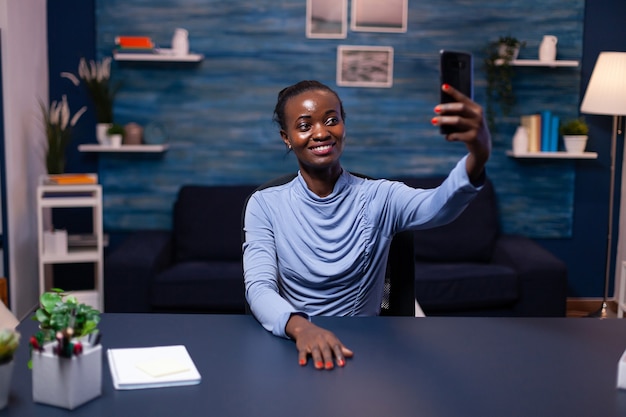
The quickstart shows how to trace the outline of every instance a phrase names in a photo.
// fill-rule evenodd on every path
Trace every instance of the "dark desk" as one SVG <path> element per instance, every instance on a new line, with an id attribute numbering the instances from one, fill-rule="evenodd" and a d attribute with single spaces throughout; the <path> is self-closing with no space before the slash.
<path id="1" fill-rule="evenodd" d="M 105 314 L 101 324 L 103 348 L 185 344 L 203 378 L 201 384 L 194 386 L 127 391 L 113 390 L 107 360 L 103 356 L 103 395 L 73 411 L 32 403 L 32 375 L 26 366 L 28 351 L 26 340 L 35 332 L 36 323 L 28 320 L 19 325 L 24 341 L 18 353 L 9 405 L 0 415 L 39 416 L 52 417 L 62 415 L 98 417 L 123 416 L 157 417 L 216 416 L 391 416 L 462 416 L 499 417 L 522 416 L 609 417 L 626 415 L 626 391 L 616 390 L 617 363 L 626 346 L 626 322 L 620 320 L 572 319 L 466 318 L 319 318 L 314 321 L 332 330 L 356 353 L 344 368 L 318 372 L 311 366 L 299 367 L 294 343 L 268 334 L 251 316 Z"/>

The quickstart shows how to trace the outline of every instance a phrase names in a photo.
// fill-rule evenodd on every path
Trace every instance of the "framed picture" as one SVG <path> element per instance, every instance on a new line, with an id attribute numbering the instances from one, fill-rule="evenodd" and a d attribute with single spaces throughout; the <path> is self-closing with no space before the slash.
<path id="1" fill-rule="evenodd" d="M 351 30 L 356 31 L 383 32 L 407 32 L 408 0 L 352 0 Z"/>
<path id="2" fill-rule="evenodd" d="M 306 15 L 306 34 L 307 38 L 347 38 L 347 0 L 307 0 Z"/>
<path id="3" fill-rule="evenodd" d="M 390 88 L 393 84 L 393 48 L 381 46 L 351 46 L 339 45 L 337 52 L 337 85 L 342 86 L 369 87 L 385 87 Z"/>

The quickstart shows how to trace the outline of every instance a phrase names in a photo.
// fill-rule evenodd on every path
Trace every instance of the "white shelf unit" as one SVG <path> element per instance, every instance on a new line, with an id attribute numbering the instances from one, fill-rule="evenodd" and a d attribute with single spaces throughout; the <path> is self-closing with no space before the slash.
<path id="1" fill-rule="evenodd" d="M 151 52 L 139 53 L 130 53 L 113 51 L 113 57 L 116 61 L 139 62 L 186 62 L 193 63 L 202 61 L 204 57 L 202 54 L 192 53 L 185 55 L 175 55 L 168 53 Z"/>
<path id="2" fill-rule="evenodd" d="M 122 145 L 118 147 L 96 144 L 82 144 L 78 146 L 79 151 L 84 152 L 98 152 L 105 153 L 103 152 L 114 153 L 159 153 L 164 152 L 170 147 L 166 144 L 151 145 L 147 144 L 143 145 Z"/>
<path id="3" fill-rule="evenodd" d="M 519 153 L 515 153 L 511 150 L 506 151 L 506 155 L 514 158 L 529 159 L 597 159 L 598 155 L 596 152 L 570 153 L 562 151 L 558 152 L 535 152 Z"/>
<path id="4" fill-rule="evenodd" d="M 87 286 L 88 290 L 68 291 L 82 303 L 88 304 L 100 311 L 104 311 L 103 239 L 102 198 L 102 190 L 100 184 L 53 185 L 47 184 L 43 181 L 37 188 L 37 205 L 39 276 L 39 290 L 42 294 L 55 286 L 52 271 L 54 264 L 82 263 L 94 263 L 93 287 Z M 46 249 L 44 242 L 44 232 L 49 232 L 51 227 L 52 213 L 52 208 L 82 208 L 91 208 L 92 214 L 92 233 L 94 237 L 93 245 L 68 246 L 66 251 L 51 251 Z"/>

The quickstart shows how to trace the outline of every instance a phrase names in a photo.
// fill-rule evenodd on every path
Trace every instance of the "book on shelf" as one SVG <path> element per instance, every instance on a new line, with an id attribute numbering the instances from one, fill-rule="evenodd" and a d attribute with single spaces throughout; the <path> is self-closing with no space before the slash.
<path id="1" fill-rule="evenodd" d="M 528 152 L 558 152 L 558 143 L 560 118 L 547 109 L 539 113 L 530 115 L 522 115 L 520 118 L 520 125 L 525 127 L 528 133 Z"/>
<path id="2" fill-rule="evenodd" d="M 79 173 L 75 174 L 64 174 L 48 175 L 43 177 L 43 184 L 50 185 L 78 185 L 93 184 L 97 184 L 98 180 L 96 174 L 90 174 Z"/>
<path id="3" fill-rule="evenodd" d="M 144 36 L 117 36 L 115 39 L 115 44 L 118 49 L 150 50 L 155 46 L 150 37 Z"/>
<path id="4" fill-rule="evenodd" d="M 532 115 L 524 115 L 520 117 L 520 121 L 521 125 L 525 127 L 528 135 L 528 152 L 540 152 L 541 148 L 541 114 L 534 114 Z"/>
<path id="5" fill-rule="evenodd" d="M 193 385 L 201 383 L 201 376 L 184 345 L 172 345 L 170 346 L 162 346 L 131 348 L 116 348 L 106 350 L 114 388 L 118 390 L 126 390 Z"/>

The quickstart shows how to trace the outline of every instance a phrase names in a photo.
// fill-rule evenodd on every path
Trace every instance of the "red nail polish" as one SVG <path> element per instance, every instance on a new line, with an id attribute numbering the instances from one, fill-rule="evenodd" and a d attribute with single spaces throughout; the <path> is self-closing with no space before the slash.
<path id="1" fill-rule="evenodd" d="M 315 364 L 316 368 L 322 368 L 323 366 L 323 362 L 321 361 L 317 361 Z"/>
<path id="2" fill-rule="evenodd" d="M 302 366 L 306 365 L 306 359 L 300 359 L 299 362 L 300 366 Z"/>
<path id="3" fill-rule="evenodd" d="M 437 117 L 433 117 L 431 120 L 431 122 L 433 125 L 437 125 L 438 123 L 438 119 Z"/>
<path id="4" fill-rule="evenodd" d="M 447 91 L 450 87 L 450 85 L 446 83 L 445 85 L 444 83 L 442 87 L 444 91 Z"/>
<path id="5" fill-rule="evenodd" d="M 325 367 L 327 369 L 332 369 L 333 367 L 333 363 L 331 360 L 330 362 L 326 362 Z"/>
<path id="6" fill-rule="evenodd" d="M 343 359 L 339 359 L 338 361 L 338 365 L 341 367 L 343 367 L 345 364 L 345 360 Z"/>
<path id="7" fill-rule="evenodd" d="M 440 113 L 441 111 L 441 109 L 439 105 L 438 105 L 434 108 L 434 112 L 436 113 Z"/>

